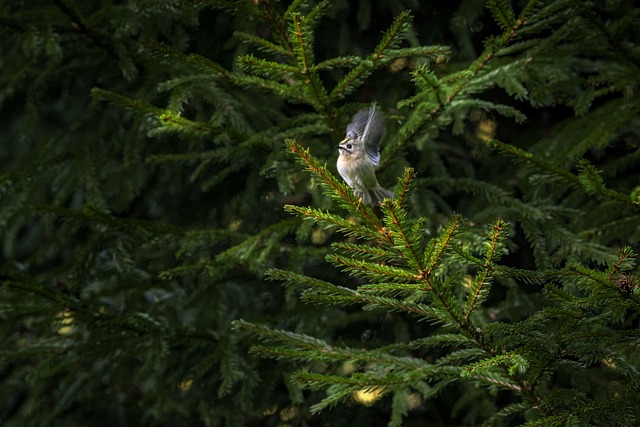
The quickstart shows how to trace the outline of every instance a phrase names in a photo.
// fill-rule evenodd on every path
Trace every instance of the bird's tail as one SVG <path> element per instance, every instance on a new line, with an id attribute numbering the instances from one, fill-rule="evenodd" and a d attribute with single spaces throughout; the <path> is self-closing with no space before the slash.
<path id="1" fill-rule="evenodd" d="M 377 187 L 377 188 L 369 190 L 357 191 L 355 193 L 357 197 L 360 197 L 365 204 L 373 206 L 373 205 L 378 204 L 385 198 L 394 198 L 394 193 L 380 186 Z"/>

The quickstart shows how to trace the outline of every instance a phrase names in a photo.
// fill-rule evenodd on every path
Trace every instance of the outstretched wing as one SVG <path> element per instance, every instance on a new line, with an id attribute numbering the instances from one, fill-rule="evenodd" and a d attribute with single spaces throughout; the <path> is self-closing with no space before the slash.
<path id="1" fill-rule="evenodd" d="M 382 119 L 376 108 L 376 104 L 372 104 L 371 108 L 368 111 L 367 121 L 364 130 L 362 137 L 365 143 L 365 150 L 374 165 L 377 166 L 380 159 L 380 144 L 384 131 L 384 124 Z"/>
<path id="2" fill-rule="evenodd" d="M 347 126 L 346 133 L 348 138 L 357 139 L 364 142 L 365 146 L 365 151 L 375 167 L 378 165 L 380 158 L 380 144 L 384 131 L 384 124 L 377 110 L 375 102 L 368 110 L 360 110 L 354 116 L 351 123 Z"/>

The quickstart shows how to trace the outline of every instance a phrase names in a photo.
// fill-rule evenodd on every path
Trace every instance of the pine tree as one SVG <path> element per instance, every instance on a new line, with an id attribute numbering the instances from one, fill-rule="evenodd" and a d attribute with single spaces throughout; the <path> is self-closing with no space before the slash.
<path id="1" fill-rule="evenodd" d="M 639 10 L 629 1 L 594 4 L 572 0 L 509 2 L 505 0 L 463 1 L 458 8 L 412 1 L 370 2 L 207 0 L 192 2 L 128 0 L 117 5 L 55 0 L 0 5 L 3 61 L 0 100 L 4 120 L 0 183 L 2 335 L 4 344 L 0 359 L 0 419 L 3 425 L 616 425 L 638 425 L 640 293 L 635 259 L 640 233 L 638 162 Z M 336 147 L 352 114 L 374 101 L 385 111 L 386 130 L 378 178 L 397 195 L 376 207 L 365 206 L 335 174 Z"/>

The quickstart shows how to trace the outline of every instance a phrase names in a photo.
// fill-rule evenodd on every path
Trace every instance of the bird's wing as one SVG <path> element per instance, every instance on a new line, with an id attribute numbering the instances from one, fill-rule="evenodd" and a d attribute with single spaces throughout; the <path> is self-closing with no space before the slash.
<path id="1" fill-rule="evenodd" d="M 380 144 L 384 131 L 384 124 L 382 118 L 378 112 L 375 104 L 372 104 L 371 108 L 368 110 L 366 123 L 363 131 L 362 138 L 365 144 L 365 150 L 374 165 L 377 166 L 380 160 Z"/>
<path id="2" fill-rule="evenodd" d="M 356 139 L 360 140 L 363 135 L 367 121 L 368 115 L 369 114 L 368 110 L 359 110 L 353 117 L 351 123 L 348 124 L 346 130 L 346 137 L 350 139 Z"/>
<path id="3" fill-rule="evenodd" d="M 348 173 L 341 173 L 341 175 L 342 177 L 349 187 L 353 188 L 354 186 L 353 180 L 351 178 Z"/>
<path id="4" fill-rule="evenodd" d="M 380 160 L 380 144 L 384 131 L 384 124 L 382 119 L 377 110 L 375 102 L 368 110 L 360 110 L 354 116 L 351 122 L 346 129 L 347 138 L 358 139 L 364 142 L 365 147 L 365 151 L 372 163 L 377 166 Z"/>

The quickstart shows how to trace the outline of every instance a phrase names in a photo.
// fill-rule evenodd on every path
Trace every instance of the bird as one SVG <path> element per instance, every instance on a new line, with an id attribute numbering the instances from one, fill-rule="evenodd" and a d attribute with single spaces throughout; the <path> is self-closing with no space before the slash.
<path id="1" fill-rule="evenodd" d="M 346 129 L 346 137 L 338 144 L 339 154 L 337 162 L 337 170 L 346 183 L 351 187 L 354 193 L 364 204 L 372 206 L 378 204 L 385 198 L 394 198 L 394 193 L 384 188 L 378 183 L 375 172 L 375 168 L 380 162 L 380 144 L 384 131 L 384 124 L 374 102 L 370 108 L 358 111 Z"/>

